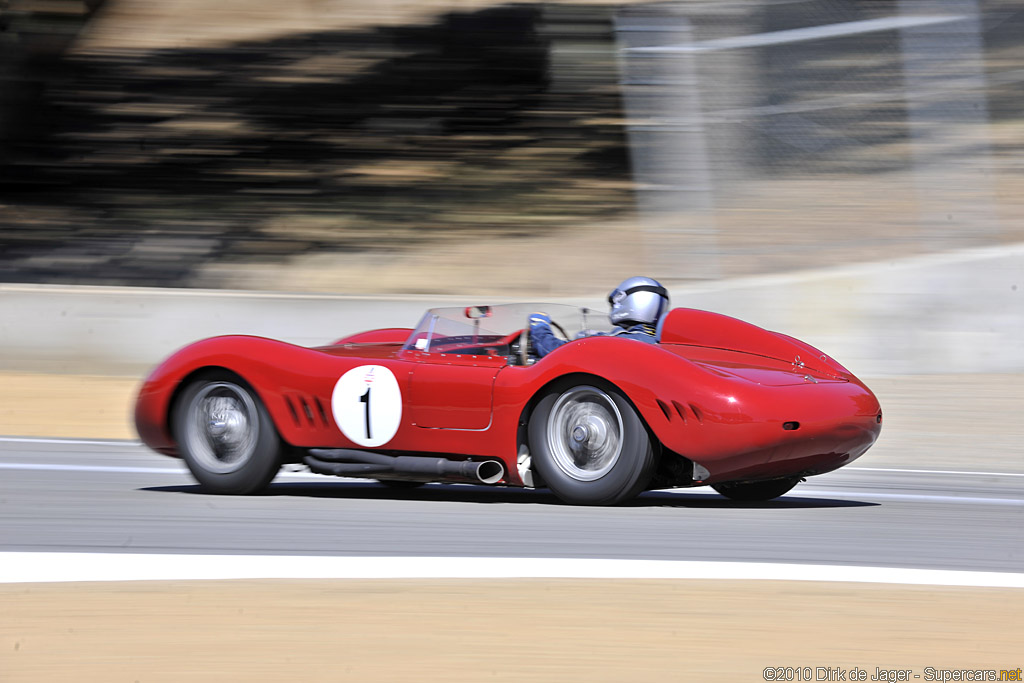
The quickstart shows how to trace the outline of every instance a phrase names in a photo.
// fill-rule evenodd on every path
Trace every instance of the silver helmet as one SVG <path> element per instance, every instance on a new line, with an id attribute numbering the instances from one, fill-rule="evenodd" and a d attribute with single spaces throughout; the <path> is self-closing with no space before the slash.
<path id="1" fill-rule="evenodd" d="M 669 306 L 668 291 L 654 279 L 646 277 L 632 277 L 625 280 L 609 294 L 608 300 L 611 305 L 609 316 L 611 323 L 620 326 L 631 324 L 655 324 Z"/>

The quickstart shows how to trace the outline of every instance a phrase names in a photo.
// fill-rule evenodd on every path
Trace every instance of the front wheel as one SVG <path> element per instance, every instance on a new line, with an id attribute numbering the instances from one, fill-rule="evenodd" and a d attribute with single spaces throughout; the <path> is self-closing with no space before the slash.
<path id="1" fill-rule="evenodd" d="M 173 420 L 173 430 L 181 455 L 195 478 L 203 487 L 213 493 L 243 495 L 257 493 L 266 488 L 280 468 L 281 441 L 267 412 L 253 390 L 240 379 L 229 373 L 218 373 L 196 381 L 187 387 L 176 404 Z"/>
<path id="2" fill-rule="evenodd" d="M 580 383 L 564 386 L 541 399 L 529 420 L 529 443 L 533 462 L 547 486 L 564 502 L 582 505 L 612 505 L 634 497 L 644 490 L 652 475 L 656 461 L 654 450 L 644 425 L 630 403 L 614 389 Z"/>
<path id="3" fill-rule="evenodd" d="M 755 482 L 725 482 L 711 485 L 714 490 L 720 494 L 733 500 L 750 502 L 771 500 L 784 494 L 791 490 L 801 480 L 798 478 L 786 478 Z"/>

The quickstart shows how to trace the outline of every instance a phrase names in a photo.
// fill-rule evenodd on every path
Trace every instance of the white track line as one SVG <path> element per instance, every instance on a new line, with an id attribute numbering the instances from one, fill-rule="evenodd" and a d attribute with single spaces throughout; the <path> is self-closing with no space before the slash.
<path id="1" fill-rule="evenodd" d="M 114 466 L 70 465 L 62 464 L 40 463 L 0 463 L 0 470 L 37 471 L 91 472 L 98 473 L 127 473 L 180 474 L 187 474 L 188 470 L 183 466 L 179 468 L 142 467 Z"/>
<path id="2" fill-rule="evenodd" d="M 0 443 L 27 443 L 61 445 L 81 445 L 102 446 L 137 447 L 141 446 L 141 442 L 137 440 L 109 440 L 75 439 L 43 438 L 37 437 L 14 437 L 0 436 Z"/>
<path id="3" fill-rule="evenodd" d="M 952 496 L 928 494 L 892 493 L 858 489 L 837 490 L 833 489 L 819 489 L 814 483 L 797 491 L 788 500 L 798 500 L 802 498 L 826 496 L 864 500 L 878 499 L 917 502 L 932 502 L 991 505 L 1024 506 L 1024 500 L 1013 498 Z M 177 475 L 187 475 L 188 471 L 183 464 L 180 468 L 94 465 L 81 465 L 57 463 L 8 463 L 0 462 L 0 470 L 29 471 L 57 471 L 74 472 Z M 664 489 L 659 492 L 683 495 L 718 496 L 718 494 L 706 488 L 693 488 Z M 321 480 L 325 476 L 303 471 L 281 471 L 277 478 L 303 478 Z M 340 478 L 330 479 L 339 482 L 366 481 L 360 479 Z M 911 472 L 916 470 L 903 470 Z"/>
<path id="4" fill-rule="evenodd" d="M 806 496 L 825 496 L 863 500 L 878 499 L 917 502 L 952 503 L 960 503 L 988 505 L 1024 506 L 1024 500 L 1012 498 L 954 496 L 941 495 L 889 493 L 854 489 L 846 490 L 815 489 L 809 488 L 798 492 L 790 498 L 797 501 L 802 494 Z M 788 498 L 784 497 L 776 500 L 784 501 Z"/>
<path id="5" fill-rule="evenodd" d="M 965 475 L 972 476 L 991 476 L 1014 477 L 1024 477 L 1024 473 L 991 472 L 987 471 L 962 471 L 940 470 L 914 469 L 884 468 L 864 467 L 851 467 L 843 469 L 844 472 L 860 471 L 889 472 L 932 474 Z"/>
<path id="6" fill-rule="evenodd" d="M 892 493 L 853 488 L 844 490 L 830 489 L 819 489 L 814 485 L 806 484 L 783 497 L 774 500 L 781 502 L 792 502 L 823 497 L 831 497 L 869 502 L 873 499 L 919 502 L 932 502 L 1024 506 L 1024 499 L 1001 497 L 982 497 L 952 496 L 928 494 Z M 686 496 L 719 497 L 718 493 L 707 487 L 661 489 L 657 492 Z"/>
<path id="7" fill-rule="evenodd" d="M 523 578 L 772 580 L 877 583 L 917 585 L 1024 588 L 1024 574 L 971 571 L 793 564 L 643 560 L 552 558 L 412 557 L 366 557 L 63 553 L 0 552 L 0 583 L 25 583 L 168 580 L 305 579 L 518 579 Z"/>
<path id="8" fill-rule="evenodd" d="M 32 437 L 18 437 L 0 436 L 0 443 L 16 443 L 58 445 L 78 445 L 128 447 L 142 447 L 141 442 L 136 440 L 123 440 L 119 441 L 111 440 L 67 439 Z M 968 471 L 898 468 L 883 468 L 855 466 L 844 468 L 842 472 L 856 472 L 860 471 L 881 472 L 889 472 L 967 476 L 1024 477 L 1024 473 L 995 472 L 985 471 Z"/>
<path id="9" fill-rule="evenodd" d="M 180 468 L 143 467 L 87 465 L 77 465 L 46 463 L 0 463 L 0 470 L 37 471 L 56 471 L 79 472 L 145 474 L 164 474 L 189 475 L 188 469 L 183 463 Z M 302 472 L 281 471 L 277 476 L 286 478 L 305 477 L 315 477 L 322 480 L 323 475 L 317 475 L 310 472 Z"/>

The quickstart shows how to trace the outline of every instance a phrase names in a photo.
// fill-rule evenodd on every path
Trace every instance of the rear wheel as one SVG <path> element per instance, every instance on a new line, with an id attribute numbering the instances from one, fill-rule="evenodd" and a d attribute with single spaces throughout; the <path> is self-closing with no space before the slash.
<path id="1" fill-rule="evenodd" d="M 529 442 L 532 459 L 544 482 L 557 496 L 568 503 L 584 505 L 612 505 L 634 497 L 644 490 L 652 475 L 656 458 L 645 427 L 629 402 L 614 389 L 583 383 L 573 383 L 551 392 L 539 402 L 529 421 Z"/>
<path id="2" fill-rule="evenodd" d="M 783 495 L 792 489 L 801 480 L 797 478 L 786 478 L 756 482 L 728 482 L 711 485 L 714 490 L 720 494 L 733 500 L 750 502 L 757 501 L 767 501 Z"/>
<path id="3" fill-rule="evenodd" d="M 195 478 L 203 487 L 213 493 L 243 495 L 261 492 L 275 476 L 281 465 L 281 441 L 269 416 L 253 390 L 238 377 L 226 372 L 207 376 L 194 382 L 186 388 L 176 405 L 173 420 L 173 430 L 181 455 Z"/>

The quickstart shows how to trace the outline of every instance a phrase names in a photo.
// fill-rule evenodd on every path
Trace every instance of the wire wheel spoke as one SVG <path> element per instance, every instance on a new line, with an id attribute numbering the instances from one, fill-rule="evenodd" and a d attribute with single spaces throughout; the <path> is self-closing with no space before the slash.
<path id="1" fill-rule="evenodd" d="M 249 392 L 234 384 L 227 382 L 215 382 L 206 385 L 198 392 L 189 405 L 186 435 L 190 451 L 201 466 L 208 471 L 222 474 L 236 471 L 244 466 L 252 456 L 256 449 L 259 431 L 259 417 L 255 403 Z"/>
<path id="2" fill-rule="evenodd" d="M 622 452 L 623 434 L 622 417 L 613 399 L 603 391 L 593 386 L 579 386 L 568 390 L 560 396 L 552 408 L 547 426 L 548 447 L 553 456 L 554 463 L 564 474 L 578 481 L 594 481 L 604 476 L 614 467 Z"/>

